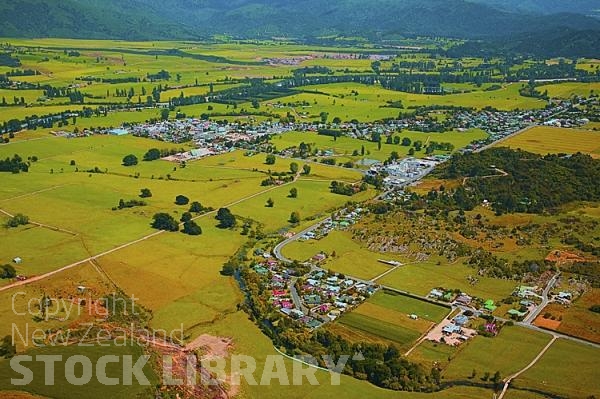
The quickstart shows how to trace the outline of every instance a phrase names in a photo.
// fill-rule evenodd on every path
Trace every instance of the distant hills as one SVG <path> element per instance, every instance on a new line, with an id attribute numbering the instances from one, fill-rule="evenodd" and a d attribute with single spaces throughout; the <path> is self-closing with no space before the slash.
<path id="1" fill-rule="evenodd" d="M 469 1 L 488 5 L 503 10 L 511 12 L 520 12 L 536 14 L 575 13 L 590 16 L 600 17 L 600 2 L 597 0 L 471 0 Z"/>
<path id="2" fill-rule="evenodd" d="M 334 35 L 359 36 L 374 39 L 396 36 L 438 36 L 475 39 L 491 39 L 567 29 L 600 33 L 600 19 L 591 17 L 597 0 L 327 0 L 86 0 L 14 0 L 0 3 L 0 37 L 58 37 L 139 40 L 162 39 L 202 39 L 219 33 L 239 37 L 266 38 L 277 36 L 300 38 Z"/>

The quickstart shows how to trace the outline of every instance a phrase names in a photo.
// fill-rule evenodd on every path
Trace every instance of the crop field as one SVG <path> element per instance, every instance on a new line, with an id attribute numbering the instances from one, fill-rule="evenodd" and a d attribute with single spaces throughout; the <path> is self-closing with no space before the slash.
<path id="1" fill-rule="evenodd" d="M 559 338 L 549 349 L 537 363 L 514 381 L 512 385 L 517 388 L 530 388 L 537 389 L 543 392 L 550 392 L 572 398 L 587 398 L 600 392 L 600 381 L 597 374 L 597 360 L 600 355 L 600 350 L 589 346 L 565 340 Z"/>
<path id="2" fill-rule="evenodd" d="M 450 309 L 445 307 L 428 302 L 384 290 L 370 298 L 369 303 L 409 315 L 414 314 L 421 318 L 438 323 L 449 313 Z"/>
<path id="3" fill-rule="evenodd" d="M 570 154 L 578 152 L 587 153 L 595 157 L 600 157 L 600 133 L 587 130 L 577 129 L 570 129 L 551 127 L 535 127 L 510 138 L 498 144 L 498 146 L 504 146 L 517 149 L 518 148 L 527 151 L 544 154 L 551 153 L 565 153 Z"/>
<path id="4" fill-rule="evenodd" d="M 589 308 L 600 303 L 600 289 L 596 288 L 592 288 L 577 299 L 567 308 L 558 304 L 550 304 L 543 310 L 541 314 L 549 313 L 550 317 L 554 317 L 558 324 L 557 331 L 570 335 L 579 337 L 594 342 L 600 343 L 600 314 L 591 311 Z M 541 316 L 536 321 L 536 322 L 545 320 Z"/>
<path id="5" fill-rule="evenodd" d="M 365 334 L 374 336 L 386 342 L 394 344 L 401 350 L 406 350 L 410 348 L 411 344 L 419 338 L 420 334 L 418 330 L 408 328 L 391 321 L 384 320 L 376 316 L 368 316 L 354 311 L 343 315 L 338 322 L 345 326 Z"/>
<path id="6" fill-rule="evenodd" d="M 532 331 L 519 327 L 505 326 L 497 337 L 491 338 L 480 336 L 476 337 L 463 345 L 443 372 L 445 379 L 466 379 L 471 376 L 474 369 L 479 377 L 485 372 L 490 372 L 491 376 L 498 370 L 503 378 L 516 372 L 528 365 L 550 340 L 550 335 Z"/>
<path id="7" fill-rule="evenodd" d="M 413 343 L 435 323 L 440 321 L 448 314 L 449 309 L 416 299 L 384 291 L 378 293 L 349 313 L 342 316 L 338 322 L 331 326 L 333 331 L 342 335 L 353 341 L 362 341 L 387 343 L 392 342 L 402 350 L 408 350 Z M 408 316 L 415 313 L 419 318 L 415 320 Z"/>

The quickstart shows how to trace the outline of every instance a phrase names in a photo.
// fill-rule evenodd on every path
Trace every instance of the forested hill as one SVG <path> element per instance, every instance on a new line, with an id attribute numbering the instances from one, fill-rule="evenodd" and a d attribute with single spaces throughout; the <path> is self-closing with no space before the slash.
<path id="1" fill-rule="evenodd" d="M 418 35 L 469 38 L 490 38 L 562 28 L 600 31 L 600 20 L 580 14 L 548 15 L 535 12 L 535 7 L 529 12 L 522 12 L 506 1 L 500 6 L 493 1 L 440 0 L 265 0 L 106 0 L 15 0 L 0 2 L 0 35 L 4 37 L 48 37 L 107 38 L 133 40 L 148 39 L 198 39 L 217 34 L 227 34 L 239 37 L 263 38 L 277 36 L 302 38 L 326 35 L 366 36 L 373 39 L 394 35 Z M 585 13 L 579 7 L 566 10 Z M 555 7 L 557 12 L 564 12 L 566 7 Z M 540 3 L 533 0 L 528 3 Z"/>
<path id="2" fill-rule="evenodd" d="M 550 211 L 573 201 L 600 201 L 600 187 L 597 183 L 600 179 L 600 161 L 584 154 L 562 155 L 542 155 L 506 148 L 494 148 L 478 153 L 470 153 L 455 155 L 433 174 L 445 179 L 464 179 L 466 189 L 460 192 L 465 196 L 459 205 L 469 208 L 485 199 L 490 201 L 494 210 L 499 213 L 510 212 L 520 212 L 539 213 Z"/>
<path id="3" fill-rule="evenodd" d="M 587 57 L 594 58 L 598 56 L 600 47 L 600 31 L 594 30 L 582 30 L 566 28 L 556 28 L 556 29 L 531 32 L 485 41 L 469 41 L 459 46 L 455 46 L 448 51 L 448 55 L 460 57 L 465 56 L 494 56 L 500 53 L 505 54 L 524 54 L 543 58 L 564 57 Z"/>

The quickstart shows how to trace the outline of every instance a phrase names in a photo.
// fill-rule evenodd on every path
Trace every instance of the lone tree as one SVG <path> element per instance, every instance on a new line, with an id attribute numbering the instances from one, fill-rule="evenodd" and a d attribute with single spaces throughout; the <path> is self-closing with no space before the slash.
<path id="1" fill-rule="evenodd" d="M 296 162 L 292 162 L 290 165 L 290 172 L 295 175 L 298 172 L 299 168 L 298 164 Z"/>
<path id="2" fill-rule="evenodd" d="M 132 154 L 128 154 L 123 158 L 122 163 L 125 166 L 133 166 L 138 164 L 138 159 L 136 156 Z"/>
<path id="3" fill-rule="evenodd" d="M 156 160 L 160 158 L 161 154 L 160 150 L 156 148 L 153 148 L 149 150 L 144 154 L 143 159 L 145 161 L 151 161 Z"/>
<path id="4" fill-rule="evenodd" d="M 152 194 L 150 189 L 146 188 L 142 188 L 139 196 L 142 198 L 147 198 L 152 197 Z"/>
<path id="5" fill-rule="evenodd" d="M 298 192 L 297 188 L 293 187 L 295 188 L 290 189 L 289 197 L 292 198 L 297 198 L 298 194 Z"/>
<path id="6" fill-rule="evenodd" d="M 289 220 L 290 223 L 295 224 L 299 223 L 300 221 L 300 216 L 298 212 L 296 211 L 295 211 L 291 213 Z"/>
<path id="7" fill-rule="evenodd" d="M 193 216 L 192 215 L 190 212 L 184 212 L 181 217 L 180 220 L 182 222 L 187 222 L 191 221 Z"/>
<path id="8" fill-rule="evenodd" d="M 191 203 L 189 211 L 190 212 L 196 213 L 200 213 L 204 211 L 204 208 L 199 201 L 195 201 Z"/>
<path id="9" fill-rule="evenodd" d="M 182 232 L 189 235 L 201 235 L 202 231 L 201 227 L 192 220 L 189 220 L 184 223 Z"/>
<path id="10" fill-rule="evenodd" d="M 29 219 L 28 216 L 19 213 L 17 214 L 16 214 L 8 220 L 7 224 L 6 222 L 7 227 L 13 227 L 11 228 L 17 227 L 21 225 L 25 225 L 29 223 Z"/>
<path id="11" fill-rule="evenodd" d="M 180 205 L 187 205 L 189 202 L 189 198 L 183 195 L 177 195 L 175 199 L 175 204 Z"/>
<path id="12" fill-rule="evenodd" d="M 274 205 L 274 200 L 272 198 L 268 198 L 267 202 L 266 203 L 266 207 L 272 208 Z"/>
<path id="13" fill-rule="evenodd" d="M 303 174 L 305 175 L 309 175 L 311 171 L 311 166 L 307 164 L 303 165 Z"/>
<path id="14" fill-rule="evenodd" d="M 0 357 L 3 357 L 7 359 L 12 358 L 16 353 L 16 345 L 13 344 L 13 340 L 11 335 L 8 335 L 4 337 L 0 343 Z"/>
<path id="15" fill-rule="evenodd" d="M 161 111 L 161 118 L 163 121 L 167 121 L 169 118 L 169 109 L 167 108 L 163 108 Z"/>
<path id="16" fill-rule="evenodd" d="M 270 165 L 276 164 L 275 163 L 276 159 L 275 155 L 271 154 L 268 154 L 266 157 L 265 164 Z"/>
<path id="17" fill-rule="evenodd" d="M 8 279 L 16 277 L 17 274 L 15 269 L 12 265 L 8 264 L 6 264 L 0 267 L 0 278 L 4 279 Z"/>
<path id="18" fill-rule="evenodd" d="M 236 221 L 235 217 L 230 211 L 228 208 L 220 208 L 217 212 L 217 214 L 215 218 L 220 222 L 218 226 L 216 227 L 223 228 L 231 228 L 235 226 L 236 225 Z"/>
<path id="19" fill-rule="evenodd" d="M 152 227 L 160 230 L 173 231 L 179 231 L 179 225 L 177 221 L 173 217 L 167 213 L 156 213 L 153 217 Z"/>

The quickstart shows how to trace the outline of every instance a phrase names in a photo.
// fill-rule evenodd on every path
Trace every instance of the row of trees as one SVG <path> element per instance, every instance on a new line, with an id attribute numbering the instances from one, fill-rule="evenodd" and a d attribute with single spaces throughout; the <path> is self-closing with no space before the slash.
<path id="1" fill-rule="evenodd" d="M 0 159 L 0 172 L 9 172 L 13 173 L 26 172 L 29 170 L 29 165 L 22 157 L 17 154 L 15 154 L 12 158 L 8 157 L 4 159 L 5 160 Z"/>

